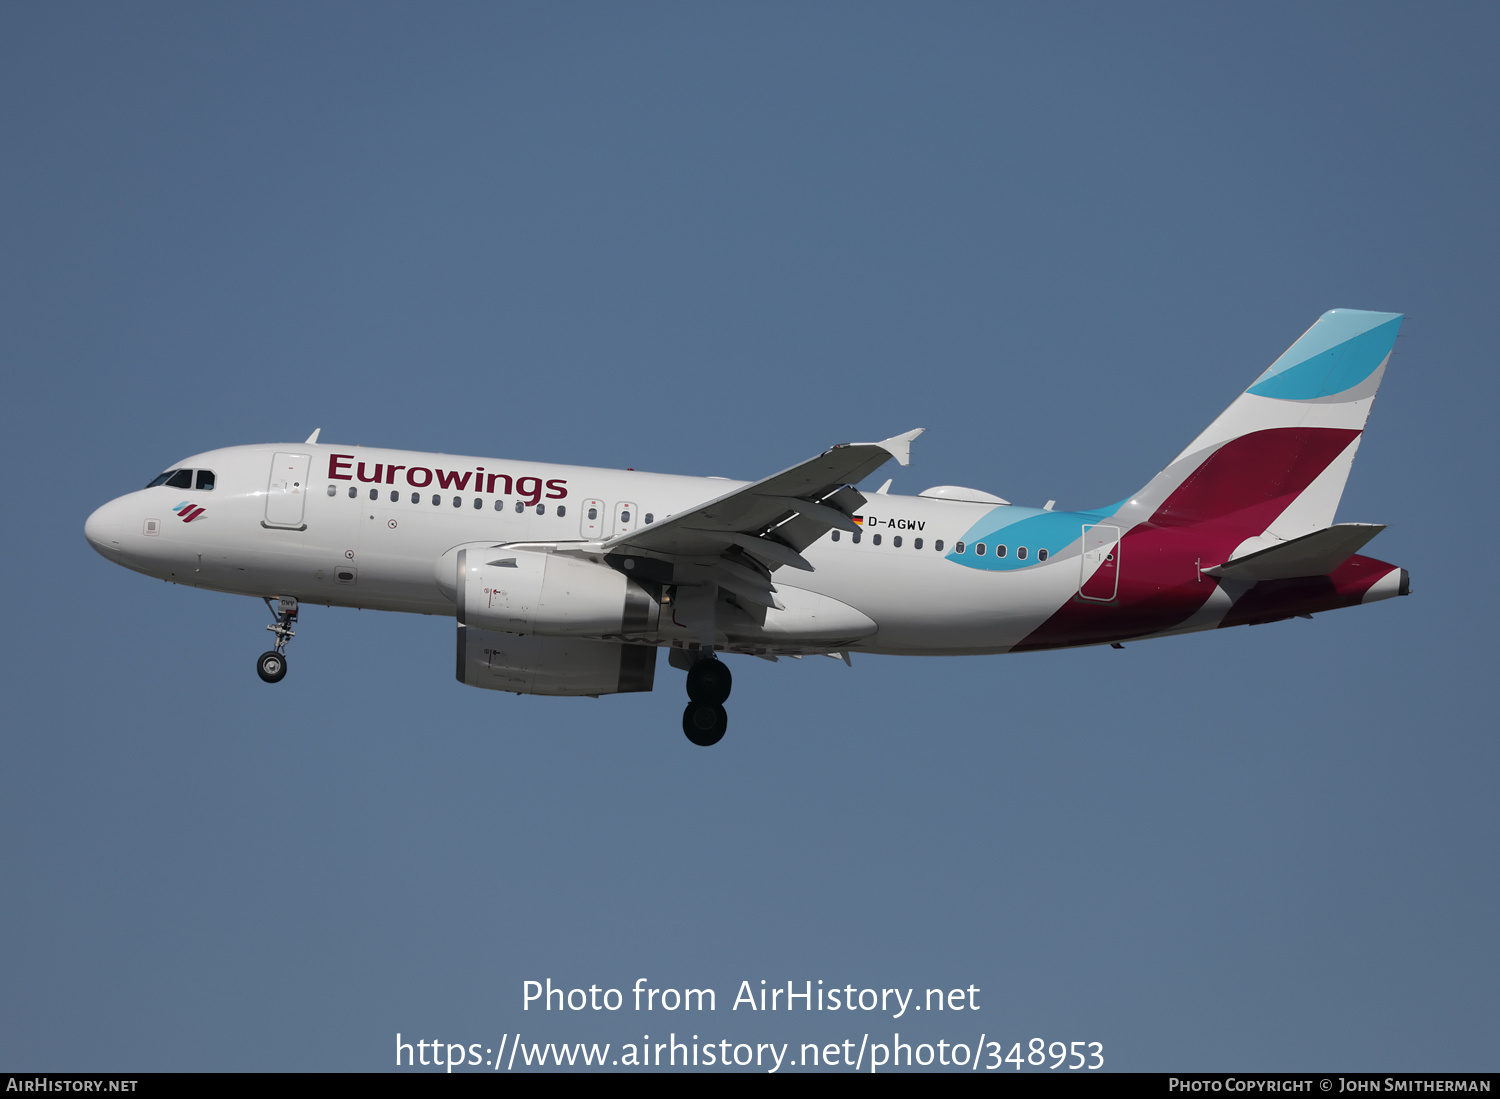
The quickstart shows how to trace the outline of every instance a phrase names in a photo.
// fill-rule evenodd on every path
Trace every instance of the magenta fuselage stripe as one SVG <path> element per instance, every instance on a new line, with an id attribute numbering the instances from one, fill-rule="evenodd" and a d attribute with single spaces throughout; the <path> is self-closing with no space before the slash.
<path id="1" fill-rule="evenodd" d="M 1116 599 L 1106 604 L 1073 597 L 1015 647 L 1018 651 L 1118 640 L 1172 629 L 1198 611 L 1218 588 L 1218 583 L 1198 570 L 1224 562 L 1245 539 L 1261 534 L 1361 434 L 1358 430 L 1323 428 L 1281 428 L 1255 432 L 1229 441 L 1205 459 L 1147 520 L 1128 531 L 1116 548 L 1118 583 Z M 1324 593 L 1334 607 L 1347 605 L 1342 593 L 1333 588 Z M 1280 598 L 1266 595 L 1260 613 L 1270 613 Z M 1312 593 L 1300 589 L 1286 596 L 1299 605 Z"/>

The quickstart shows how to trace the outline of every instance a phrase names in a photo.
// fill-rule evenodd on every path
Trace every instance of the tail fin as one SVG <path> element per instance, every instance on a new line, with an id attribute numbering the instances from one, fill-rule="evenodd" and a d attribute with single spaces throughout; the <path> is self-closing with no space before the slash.
<path id="1" fill-rule="evenodd" d="M 1190 445 L 1121 509 L 1132 518 L 1160 525 L 1207 523 L 1232 528 L 1247 538 L 1263 535 L 1286 541 L 1330 526 L 1402 319 L 1400 314 L 1337 309 L 1324 314 Z"/>

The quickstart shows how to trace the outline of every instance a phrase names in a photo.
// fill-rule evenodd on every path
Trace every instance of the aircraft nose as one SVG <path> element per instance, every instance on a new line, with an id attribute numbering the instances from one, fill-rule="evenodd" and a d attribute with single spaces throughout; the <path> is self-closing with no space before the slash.
<path id="1" fill-rule="evenodd" d="M 94 549 L 108 560 L 119 564 L 122 534 L 122 519 L 120 511 L 119 501 L 111 501 L 94 511 L 86 520 L 84 532 L 87 540 Z"/>

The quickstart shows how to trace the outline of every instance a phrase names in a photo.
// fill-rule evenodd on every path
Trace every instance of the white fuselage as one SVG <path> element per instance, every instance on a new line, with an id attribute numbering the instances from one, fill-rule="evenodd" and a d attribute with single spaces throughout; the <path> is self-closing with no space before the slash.
<path id="1" fill-rule="evenodd" d="M 101 507 L 87 522 L 87 538 L 103 555 L 135 571 L 180 584 L 260 597 L 291 596 L 306 603 L 442 615 L 455 615 L 451 584 L 452 550 L 466 544 L 534 543 L 588 546 L 690 509 L 747 483 L 720 479 L 315 444 L 236 446 L 192 456 L 178 466 L 213 472 L 213 489 L 154 487 L 127 494 Z M 963 566 L 952 559 L 953 547 L 997 510 L 996 504 L 877 494 L 861 510 L 865 528 L 859 536 L 827 534 L 802 552 L 815 571 L 777 570 L 774 583 L 836 600 L 872 620 L 876 629 L 842 647 L 881 653 L 934 654 L 1004 652 L 1078 592 L 1081 559 L 1075 549 L 1055 548 L 1049 558 L 1000 571 Z M 277 484 L 277 455 L 307 456 L 303 474 Z M 766 646 L 773 652 L 819 651 L 828 645 L 782 636 Z M 1015 519 L 1062 514 L 1003 506 Z M 671 643 L 675 632 L 664 624 L 656 643 Z M 1082 514 L 1071 535 L 1097 517 Z"/>
<path id="2" fill-rule="evenodd" d="M 85 533 L 99 553 L 132 569 L 173 582 L 271 599 L 278 645 L 257 663 L 262 680 L 279 682 L 298 602 L 455 616 L 455 676 L 470 686 L 523 693 L 596 695 L 652 690 L 657 646 L 672 646 L 671 664 L 687 672 L 690 701 L 683 730 L 698 744 L 723 736 L 729 675 L 712 656 L 725 650 L 766 657 L 856 651 L 918 655 L 1027 651 L 1101 644 L 1307 616 L 1408 594 L 1407 570 L 1357 552 L 1384 527 L 1333 519 L 1402 318 L 1397 314 L 1331 309 L 1170 463 L 1131 495 L 1100 510 L 1065 512 L 1019 507 L 972 489 L 941 485 L 914 498 L 852 489 L 891 459 L 905 466 L 920 428 L 876 442 L 836 444 L 794 466 L 750 482 L 316 444 L 317 431 L 305 443 L 234 447 L 195 456 L 92 514 Z"/>

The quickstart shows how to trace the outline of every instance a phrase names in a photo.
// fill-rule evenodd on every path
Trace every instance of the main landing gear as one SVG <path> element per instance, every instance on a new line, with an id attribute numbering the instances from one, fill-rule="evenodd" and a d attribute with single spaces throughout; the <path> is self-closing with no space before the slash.
<path id="1" fill-rule="evenodd" d="M 261 654 L 257 661 L 257 674 L 266 683 L 278 683 L 287 673 L 287 661 L 283 650 L 296 632 L 290 628 L 297 618 L 298 606 L 296 598 L 282 596 L 274 607 L 269 598 L 263 599 L 275 618 L 275 622 L 265 628 L 275 633 L 275 648 Z"/>
<path id="2" fill-rule="evenodd" d="M 693 744 L 704 747 L 714 745 L 723 737 L 727 727 L 727 714 L 723 705 L 729 696 L 732 688 L 732 676 L 728 666 L 710 654 L 693 662 L 687 672 L 687 691 L 690 701 L 683 714 L 683 731 Z"/>

